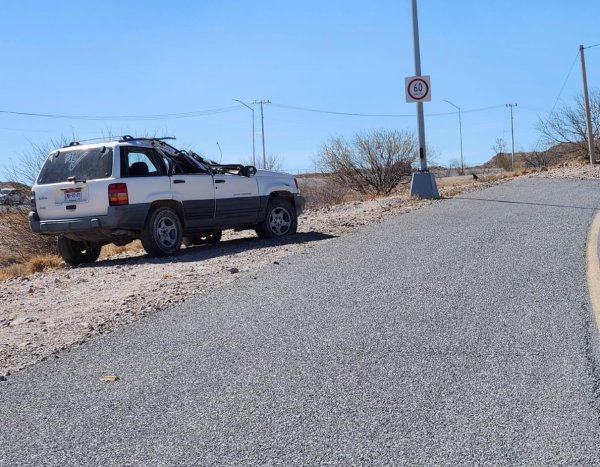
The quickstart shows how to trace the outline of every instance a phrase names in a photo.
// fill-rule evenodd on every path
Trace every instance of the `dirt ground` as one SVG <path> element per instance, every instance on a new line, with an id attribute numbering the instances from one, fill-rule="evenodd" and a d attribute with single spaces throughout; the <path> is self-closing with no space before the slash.
<path id="1" fill-rule="evenodd" d="M 154 312 L 168 312 L 170 307 L 192 296 L 234 281 L 238 276 L 250 274 L 268 263 L 278 263 L 288 256 L 314 247 L 333 238 L 352 233 L 367 225 L 380 222 L 387 216 L 404 213 L 445 200 L 414 200 L 403 194 L 367 201 L 356 201 L 344 204 L 309 210 L 300 217 L 298 234 L 284 239 L 259 240 L 253 232 L 224 232 L 222 243 L 217 245 L 183 248 L 178 256 L 160 259 L 150 258 L 142 251 L 138 253 L 130 252 L 98 261 L 91 265 L 76 267 L 63 267 L 55 270 L 13 278 L 0 284 L 0 378 L 36 362 L 56 355 L 59 351 L 81 343 Z M 447 197 L 463 192 L 477 190 L 503 181 L 474 181 L 471 176 L 437 180 L 440 194 Z M 537 176 L 569 176 L 581 178 L 600 178 L 598 166 L 586 172 L 544 172 Z"/>

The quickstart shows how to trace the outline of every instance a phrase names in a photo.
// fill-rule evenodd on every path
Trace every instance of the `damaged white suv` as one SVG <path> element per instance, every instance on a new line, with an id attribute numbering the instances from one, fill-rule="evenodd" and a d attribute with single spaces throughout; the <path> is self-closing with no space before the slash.
<path id="1" fill-rule="evenodd" d="M 178 251 L 182 242 L 187 245 L 218 242 L 224 229 L 254 229 L 261 238 L 276 237 L 296 233 L 298 216 L 303 212 L 305 202 L 299 191 L 296 179 L 291 175 L 259 170 L 254 167 L 234 164 L 221 165 L 205 159 L 193 152 L 178 150 L 163 140 L 171 138 L 136 138 L 126 136 L 114 141 L 90 144 L 73 143 L 50 153 L 32 189 L 30 220 L 31 231 L 44 235 L 57 235 L 59 251 L 65 262 L 74 265 L 93 262 L 97 259 L 103 244 L 124 245 L 138 238 L 149 256 L 159 257 L 171 255 Z"/>

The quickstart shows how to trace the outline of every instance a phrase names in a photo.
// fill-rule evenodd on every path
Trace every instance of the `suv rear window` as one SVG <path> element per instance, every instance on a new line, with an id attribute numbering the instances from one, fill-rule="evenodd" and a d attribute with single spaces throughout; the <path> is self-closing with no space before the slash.
<path id="1" fill-rule="evenodd" d="M 112 176 L 112 171 L 113 149 L 104 146 L 102 147 L 87 149 L 66 148 L 50 153 L 39 175 L 37 183 L 41 185 L 46 184 L 65 182 L 71 177 L 75 177 L 78 180 L 89 180 L 106 178 Z"/>

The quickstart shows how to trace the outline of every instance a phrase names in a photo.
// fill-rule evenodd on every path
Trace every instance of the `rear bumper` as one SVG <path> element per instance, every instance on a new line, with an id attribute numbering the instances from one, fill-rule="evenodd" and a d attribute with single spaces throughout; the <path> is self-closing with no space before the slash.
<path id="1" fill-rule="evenodd" d="M 112 206 L 108 208 L 107 215 L 65 219 L 41 220 L 37 212 L 31 211 L 28 217 L 31 230 L 35 233 L 53 235 L 75 233 L 83 233 L 88 232 L 94 234 L 102 234 L 110 236 L 110 232 L 114 230 L 125 230 L 138 231 L 143 228 L 150 204 L 144 204 L 142 205 Z"/>

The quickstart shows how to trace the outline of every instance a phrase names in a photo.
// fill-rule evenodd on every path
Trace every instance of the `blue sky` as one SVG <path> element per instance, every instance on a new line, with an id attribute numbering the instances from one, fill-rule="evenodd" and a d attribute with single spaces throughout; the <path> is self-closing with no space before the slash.
<path id="1" fill-rule="evenodd" d="M 195 1 L 41 1 L 3 2 L 0 26 L 0 111 L 110 117 L 97 120 L 47 118 L 0 113 L 0 167 L 15 161 L 35 143 L 43 144 L 62 136 L 84 139 L 108 134 L 152 134 L 177 136 L 177 146 L 193 149 L 219 161 L 221 146 L 223 162 L 248 161 L 252 154 L 252 112 L 233 101 L 271 100 L 264 108 L 266 151 L 279 157 L 285 169 L 292 171 L 311 169 L 321 146 L 330 138 L 381 128 L 416 130 L 415 104 L 405 103 L 404 78 L 414 74 L 411 0 Z M 502 0 L 470 1 L 419 0 L 419 14 L 422 72 L 431 76 L 433 100 L 425 105 L 427 143 L 434 148 L 439 164 L 460 158 L 458 116 L 446 100 L 462 107 L 465 164 L 483 163 L 493 155 L 491 148 L 497 138 L 504 138 L 510 147 L 510 115 L 505 103 L 515 103 L 515 149 L 530 150 L 538 143 L 537 121 L 558 103 L 569 103 L 581 90 L 581 71 L 577 56 L 580 43 L 588 46 L 600 43 L 600 3 L 596 0 Z M 600 46 L 586 50 L 589 88 L 600 88 Z M 346 116 L 297 110 L 291 107 L 350 113 L 407 115 L 393 118 Z M 262 154 L 259 106 L 255 106 L 257 158 Z M 189 118 L 153 118 L 161 115 L 197 112 Z M 152 116 L 152 120 L 122 120 L 114 116 Z M 198 113 L 219 108 L 221 113 Z"/>

